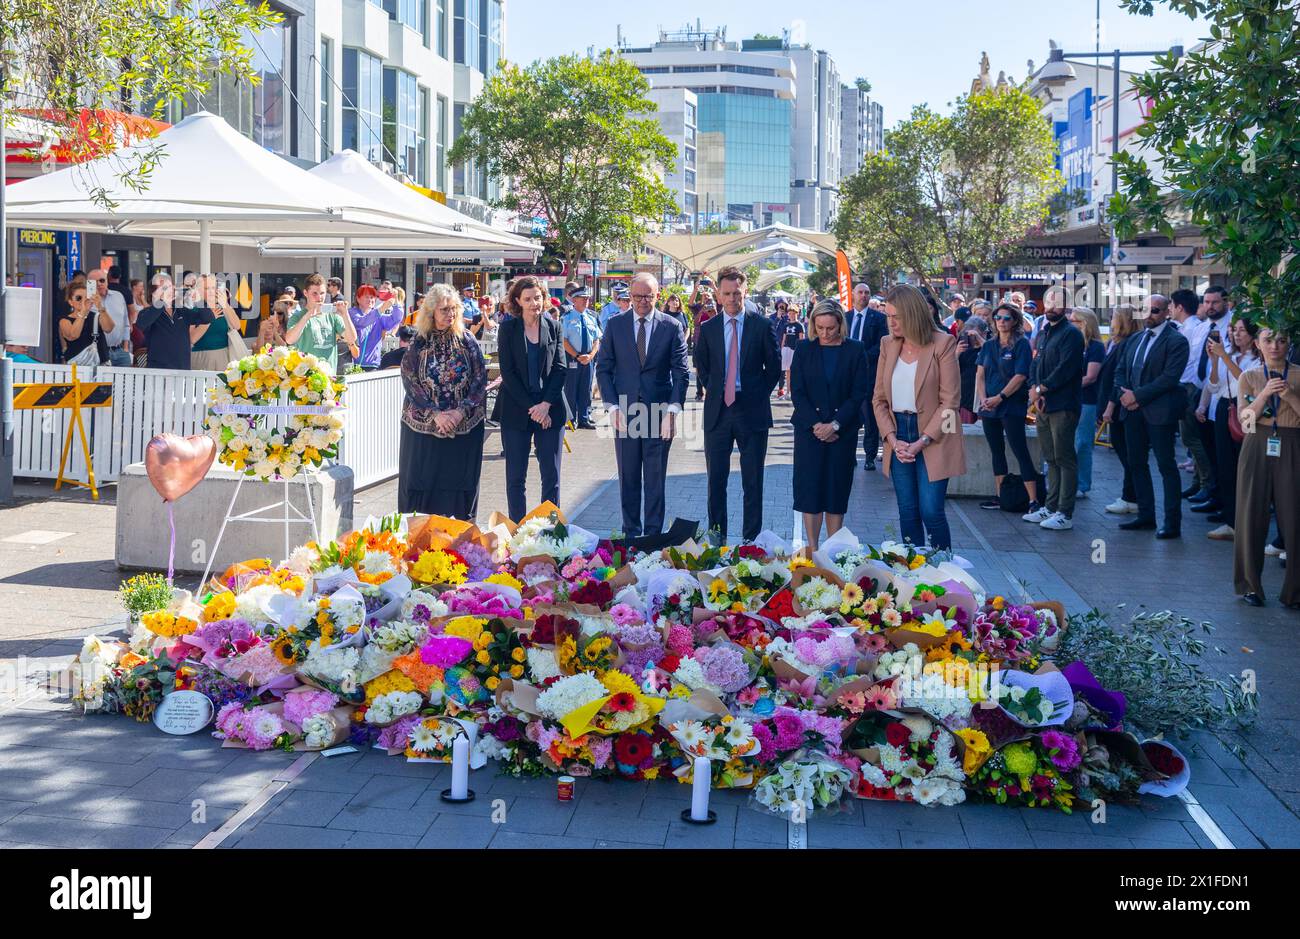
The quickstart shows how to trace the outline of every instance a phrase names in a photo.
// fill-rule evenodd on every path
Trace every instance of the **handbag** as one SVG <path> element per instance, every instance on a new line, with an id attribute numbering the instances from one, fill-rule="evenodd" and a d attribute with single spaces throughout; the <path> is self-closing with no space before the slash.
<path id="1" fill-rule="evenodd" d="M 227 351 L 231 361 L 238 360 L 248 356 L 250 352 L 242 335 L 238 332 L 232 329 L 227 331 Z"/>
<path id="2" fill-rule="evenodd" d="M 101 357 L 98 314 L 92 314 L 92 339 L 90 343 L 72 358 L 68 360 L 67 364 L 88 367 L 98 366 L 105 363 L 105 359 Z"/>
<path id="3" fill-rule="evenodd" d="M 1237 443 L 1243 442 L 1245 435 L 1238 414 L 1237 403 L 1235 400 L 1230 402 L 1227 418 L 1228 427 L 1230 435 L 1233 441 Z"/>

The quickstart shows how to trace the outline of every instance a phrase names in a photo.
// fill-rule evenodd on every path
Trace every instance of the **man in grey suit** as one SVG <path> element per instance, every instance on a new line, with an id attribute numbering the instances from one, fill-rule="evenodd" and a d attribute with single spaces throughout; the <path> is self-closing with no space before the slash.
<path id="1" fill-rule="evenodd" d="M 1179 381 L 1191 354 L 1188 341 L 1168 319 L 1170 300 L 1159 294 L 1150 296 L 1144 334 L 1130 338 L 1116 370 L 1115 393 L 1118 402 L 1117 413 L 1123 422 L 1138 507 L 1137 518 L 1118 526 L 1126 530 L 1156 529 L 1155 495 L 1147 455 L 1153 450 L 1163 483 L 1164 525 L 1157 530 L 1157 539 L 1179 538 L 1181 531 L 1181 483 L 1175 455 L 1175 434 L 1188 398 Z"/>
<path id="2" fill-rule="evenodd" d="M 685 336 L 678 319 L 654 309 L 660 291 L 657 279 L 648 273 L 635 276 L 630 289 L 631 310 L 610 317 L 597 356 L 597 382 L 615 434 L 615 449 L 620 485 L 624 536 L 632 538 L 661 533 L 665 514 L 665 488 L 669 450 L 686 397 L 689 372 Z M 645 525 L 641 522 L 644 485 Z"/>

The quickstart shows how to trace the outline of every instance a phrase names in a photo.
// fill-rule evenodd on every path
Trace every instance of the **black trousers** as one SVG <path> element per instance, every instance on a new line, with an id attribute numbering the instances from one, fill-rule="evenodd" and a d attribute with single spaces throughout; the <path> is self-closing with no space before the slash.
<path id="1" fill-rule="evenodd" d="M 1242 445 L 1232 438 L 1228 419 L 1231 403 L 1226 397 L 1217 403 L 1211 424 L 1214 442 L 1213 457 L 1215 461 L 1217 489 L 1222 513 L 1229 521 L 1229 525 L 1235 525 L 1237 477 L 1237 467 Z"/>
<path id="2" fill-rule="evenodd" d="M 663 440 L 656 431 L 652 436 L 616 436 L 615 441 L 615 452 L 619 478 L 624 537 L 633 538 L 662 533 L 665 510 L 665 494 L 666 474 L 671 442 Z M 645 522 L 642 526 L 642 508 L 644 494 Z"/>
<path id="3" fill-rule="evenodd" d="M 550 428 L 542 429 L 540 425 L 530 421 L 528 429 L 522 430 L 501 427 L 501 433 L 506 462 L 506 483 L 508 510 L 511 519 L 518 521 L 529 511 L 526 488 L 530 453 L 535 446 L 541 478 L 541 502 L 549 501 L 558 506 L 560 502 L 560 474 L 564 426 L 553 421 Z"/>
<path id="4" fill-rule="evenodd" d="M 1109 434 L 1112 447 L 1121 464 L 1123 472 L 1123 476 L 1121 499 L 1129 503 L 1136 503 L 1137 499 L 1133 481 L 1129 452 L 1128 438 L 1125 433 L 1126 421 L 1114 420 L 1109 423 Z"/>
<path id="5" fill-rule="evenodd" d="M 722 408 L 716 427 L 705 432 L 705 451 L 707 475 L 709 529 L 718 531 L 724 544 L 728 529 L 727 491 L 733 447 L 739 446 L 743 497 L 743 537 L 747 542 L 755 539 L 762 531 L 763 485 L 763 469 L 767 454 L 768 428 L 747 426 L 743 414 L 734 406 Z"/>
<path id="6" fill-rule="evenodd" d="M 1129 450 L 1129 455 L 1138 507 L 1137 519 L 1155 522 L 1156 516 L 1154 487 L 1149 462 L 1149 455 L 1154 452 L 1156 463 L 1162 479 L 1164 508 L 1164 527 L 1174 531 L 1181 530 L 1181 498 L 1182 484 L 1175 454 L 1175 441 L 1178 423 L 1151 424 L 1139 413 L 1129 414 L 1124 422 Z"/>
<path id="7" fill-rule="evenodd" d="M 1037 481 L 1039 473 L 1034 464 L 1027 442 L 1024 416 L 1011 415 L 1006 418 L 985 417 L 980 420 L 989 445 L 993 474 L 999 478 L 1008 474 L 1008 466 L 1004 443 L 1009 444 L 1013 454 L 1016 458 L 1022 481 Z M 1040 500 L 1044 499 L 1046 495 L 1039 493 Z"/>
<path id="8" fill-rule="evenodd" d="M 863 440 L 864 462 L 874 462 L 881 444 L 879 431 L 875 415 L 869 398 L 862 408 L 863 420 Z M 870 386 L 874 388 L 874 379 Z"/>

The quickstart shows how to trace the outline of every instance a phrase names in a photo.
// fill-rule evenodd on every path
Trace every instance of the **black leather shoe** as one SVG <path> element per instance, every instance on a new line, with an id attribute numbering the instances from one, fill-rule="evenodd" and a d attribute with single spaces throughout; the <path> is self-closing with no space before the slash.
<path id="1" fill-rule="evenodd" d="M 1169 540 L 1181 538 L 1181 531 L 1177 529 L 1161 528 L 1156 533 L 1157 540 Z"/>
<path id="2" fill-rule="evenodd" d="M 1241 597 L 1242 601 L 1251 606 L 1256 607 L 1263 607 L 1265 603 L 1262 597 L 1257 594 L 1252 592 L 1246 594 Z"/>
<path id="3" fill-rule="evenodd" d="M 863 466 L 864 471 L 875 471 L 876 467 L 874 461 L 866 461 Z"/>
<path id="4" fill-rule="evenodd" d="M 1153 530 L 1157 528 L 1156 523 L 1152 520 L 1135 519 L 1130 521 L 1122 523 L 1118 526 L 1119 529 L 1128 531 L 1149 530 Z"/>
<path id="5" fill-rule="evenodd" d="M 1217 501 L 1211 500 L 1206 502 L 1196 503 L 1191 506 L 1190 511 L 1194 513 L 1211 513 L 1219 511 L 1222 507 Z"/>
<path id="6" fill-rule="evenodd" d="M 994 510 L 1001 509 L 1001 501 L 995 499 L 982 501 L 978 506 L 982 509 Z"/>
<path id="7" fill-rule="evenodd" d="M 1189 497 L 1186 497 L 1189 502 L 1194 503 L 1201 503 L 1215 500 L 1215 494 L 1208 489 L 1202 488 Z"/>
<path id="8" fill-rule="evenodd" d="M 1188 499 L 1202 491 L 1200 486 L 1194 483 L 1186 489 L 1182 491 L 1181 495 L 1183 499 Z"/>
<path id="9" fill-rule="evenodd" d="M 1206 521 L 1213 524 L 1232 524 L 1228 518 L 1220 510 L 1211 514 L 1206 517 Z"/>

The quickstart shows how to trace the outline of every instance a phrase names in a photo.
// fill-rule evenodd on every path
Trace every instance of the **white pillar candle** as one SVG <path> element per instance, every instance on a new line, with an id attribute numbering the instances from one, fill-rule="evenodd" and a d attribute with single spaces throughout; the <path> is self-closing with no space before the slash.
<path id="1" fill-rule="evenodd" d="M 450 797 L 462 801 L 468 797 L 469 751 L 469 740 L 463 735 L 454 739 L 452 754 L 452 775 Z"/>
<path id="2" fill-rule="evenodd" d="M 711 771 L 710 760 L 706 757 L 696 757 L 694 761 L 691 816 L 692 821 L 707 821 L 708 817 L 709 796 L 711 784 Z"/>

